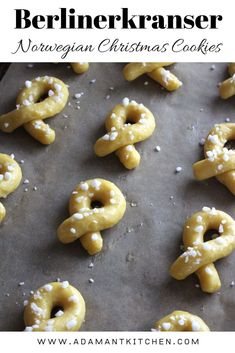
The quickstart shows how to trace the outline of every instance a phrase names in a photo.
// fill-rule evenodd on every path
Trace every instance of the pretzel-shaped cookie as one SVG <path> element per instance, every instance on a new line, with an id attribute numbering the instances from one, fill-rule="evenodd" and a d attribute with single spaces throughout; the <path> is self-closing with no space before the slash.
<path id="1" fill-rule="evenodd" d="M 155 327 L 153 331 L 191 331 L 210 331 L 210 329 L 209 328 L 201 318 L 188 312 L 182 311 L 175 311 L 155 323 Z"/>
<path id="2" fill-rule="evenodd" d="M 11 157 L 5 154 L 0 154 L 0 198 L 5 198 L 11 193 L 18 187 L 20 183 L 22 178 L 22 174 L 21 169 L 17 162 Z M 6 214 L 6 211 L 4 206 L 0 202 L 0 224 L 4 218 Z"/>
<path id="3" fill-rule="evenodd" d="M 185 223 L 183 234 L 183 241 L 185 249 L 185 252 L 172 264 L 170 272 L 175 279 L 180 280 L 184 279 L 195 272 L 199 279 L 201 288 L 204 292 L 213 293 L 219 290 L 221 286 L 220 278 L 213 263 L 217 260 L 227 256 L 235 249 L 235 221 L 227 214 L 214 208 L 203 207 L 202 211 L 194 213 Z M 217 229 L 220 235 L 218 238 L 205 242 L 203 239 L 206 232 L 211 229 Z"/>
<path id="4" fill-rule="evenodd" d="M 130 63 L 125 66 L 123 70 L 123 74 L 125 79 L 129 81 L 135 80 L 135 79 L 144 74 L 146 74 L 165 88 L 169 91 L 177 90 L 178 88 L 182 86 L 182 82 L 174 75 L 168 70 L 164 69 L 164 66 L 168 66 L 174 64 L 172 63 L 163 62 L 161 63 Z"/>
<path id="5" fill-rule="evenodd" d="M 24 331 L 78 331 L 83 323 L 85 316 L 85 302 L 79 291 L 68 283 L 68 280 L 63 282 L 55 282 L 47 284 L 38 289 L 26 302 L 24 313 L 24 319 L 26 327 Z M 53 309 L 59 308 L 58 309 L 53 318 Z"/>
<path id="6" fill-rule="evenodd" d="M 59 227 L 57 232 L 59 240 L 63 243 L 71 243 L 79 238 L 83 246 L 91 256 L 101 251 L 103 244 L 103 240 L 101 236 L 100 231 L 111 227 L 117 224 L 122 218 L 126 209 L 126 201 L 121 191 L 112 183 L 103 179 L 93 179 L 80 183 L 72 194 L 69 205 L 70 217 L 63 222 Z M 103 207 L 92 207 L 97 201 Z"/>
<path id="7" fill-rule="evenodd" d="M 140 162 L 140 156 L 133 144 L 144 140 L 151 136 L 155 128 L 155 120 L 153 114 L 142 104 L 138 104 L 134 101 L 129 102 L 129 98 L 124 98 L 122 104 L 116 105 L 109 115 L 107 117 L 105 123 L 107 134 L 97 140 L 94 146 L 94 151 L 97 156 L 102 157 L 116 151 L 116 154 L 123 165 L 128 169 L 136 168 Z M 129 123 L 130 120 L 133 124 Z"/>
<path id="8" fill-rule="evenodd" d="M 55 131 L 49 127 L 49 125 L 44 123 L 43 119 L 51 117 L 61 112 L 65 106 L 67 102 L 69 94 L 67 86 L 59 79 L 52 77 L 44 76 L 46 77 L 39 77 L 31 81 L 25 81 L 25 87 L 18 94 L 16 104 L 17 102 L 16 109 L 4 115 L 0 116 L 0 130 L 9 133 L 13 131 L 20 126 L 23 125 L 27 132 L 34 138 L 43 144 L 51 144 L 55 139 Z M 48 96 L 41 101 L 39 100 L 46 95 Z"/>
<path id="9" fill-rule="evenodd" d="M 81 62 L 79 63 L 71 63 L 71 67 L 72 67 L 75 73 L 80 74 L 86 72 L 89 68 L 89 63 Z"/>
<path id="10" fill-rule="evenodd" d="M 205 142 L 204 147 L 204 151 L 205 159 L 200 161 L 193 164 L 193 169 L 196 179 L 200 180 L 204 180 L 214 176 L 223 184 L 235 195 L 235 152 L 224 147 L 228 140 L 232 140 L 235 139 L 235 123 L 224 123 L 222 124 L 216 124 L 212 130 L 209 133 Z"/>
<path id="11" fill-rule="evenodd" d="M 225 99 L 230 98 L 230 97 L 235 95 L 235 63 L 230 63 L 228 66 L 228 70 L 231 77 L 224 81 L 219 85 L 219 93 L 221 98 Z"/>

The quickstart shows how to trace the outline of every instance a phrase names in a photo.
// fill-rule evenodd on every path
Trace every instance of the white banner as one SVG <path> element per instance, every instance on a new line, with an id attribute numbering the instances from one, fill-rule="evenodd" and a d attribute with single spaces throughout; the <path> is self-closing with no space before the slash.
<path id="1" fill-rule="evenodd" d="M 110 62 L 149 61 L 167 61 L 204 62 L 235 61 L 234 22 L 234 2 L 226 0 L 222 2 L 207 0 L 199 0 L 191 2 L 187 0 L 167 1 L 116 1 L 100 0 L 96 2 L 92 0 L 81 1 L 75 0 L 53 0 L 47 1 L 15 0 L 1 2 L 0 23 L 1 45 L 0 62 L 55 62 L 64 61 L 69 62 L 76 61 Z"/>
<path id="2" fill-rule="evenodd" d="M 220 353 L 226 349 L 226 353 L 234 352 L 234 346 L 235 332 L 203 332 L 199 333 L 185 332 L 178 333 L 174 332 L 169 333 L 163 332 L 89 332 L 63 333 L 55 333 L 49 332 L 45 333 L 35 332 L 3 332 L 0 333 L 1 347 L 1 351 L 14 351 L 25 353 L 37 353 L 64 352 L 68 353 L 72 352 L 87 353 L 116 353 L 124 352 L 132 353 L 137 352 L 152 353 L 161 352 L 184 353 L 213 351 L 213 353 Z"/>

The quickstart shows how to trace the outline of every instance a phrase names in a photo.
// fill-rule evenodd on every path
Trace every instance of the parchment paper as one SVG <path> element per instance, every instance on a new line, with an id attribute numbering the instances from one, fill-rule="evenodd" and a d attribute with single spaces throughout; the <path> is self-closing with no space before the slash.
<path id="1" fill-rule="evenodd" d="M 211 64 L 179 63 L 170 69 L 184 82 L 182 88 L 172 94 L 162 89 L 158 84 L 144 76 L 131 83 L 126 82 L 122 75 L 123 64 L 93 64 L 87 73 L 78 76 L 64 64 L 35 64 L 31 69 L 25 64 L 12 64 L 0 84 L 0 113 L 7 112 L 14 107 L 18 90 L 26 80 L 43 75 L 53 75 L 65 81 L 70 87 L 70 103 L 62 113 L 50 120 L 50 124 L 56 131 L 56 140 L 51 146 L 45 147 L 38 143 L 21 127 L 11 134 L 0 133 L 0 152 L 9 154 L 14 153 L 17 161 L 23 160 L 23 180 L 28 179 L 30 183 L 22 185 L 3 202 L 7 210 L 7 217 L 0 229 L 0 330 L 5 331 L 23 330 L 23 301 L 28 298 L 30 291 L 56 279 L 67 280 L 79 290 L 85 298 L 87 310 L 86 321 L 81 329 L 90 331 L 113 330 L 150 330 L 155 321 L 176 309 L 187 310 L 203 318 L 212 330 L 235 330 L 235 288 L 230 285 L 235 279 L 235 254 L 215 263 L 223 283 L 220 293 L 211 295 L 204 293 L 194 285 L 199 282 L 194 274 L 183 281 L 177 281 L 169 276 L 169 267 L 181 251 L 183 225 L 187 217 L 204 206 L 216 207 L 235 217 L 235 198 L 224 186 L 214 179 L 199 183 L 193 179 L 191 165 L 202 157 L 202 149 L 199 145 L 200 138 L 205 137 L 214 124 L 224 122 L 227 117 L 235 122 L 235 96 L 225 102 L 218 97 L 217 83 L 228 77 L 226 64 L 215 64 L 215 70 L 211 70 Z M 60 244 L 56 236 L 56 228 L 68 215 L 68 200 L 73 189 L 80 181 L 100 176 L 114 182 L 124 192 L 128 204 L 126 213 L 122 221 L 113 228 L 103 232 L 104 250 L 92 259 L 81 247 L 79 240 L 69 245 Z M 133 171 L 126 171 L 114 154 L 100 159 L 93 154 L 93 144 L 104 132 L 104 121 L 107 113 L 125 97 L 144 103 L 156 116 L 157 128 L 152 137 L 136 146 L 142 157 L 140 167 Z M 74 93 L 85 93 L 79 100 L 80 110 L 76 106 Z M 160 153 L 153 150 L 157 144 L 161 147 Z M 176 175 L 175 170 L 178 165 L 183 170 Z M 91 277 L 95 283 L 88 283 Z M 95 267 L 89 268 L 91 261 Z"/>

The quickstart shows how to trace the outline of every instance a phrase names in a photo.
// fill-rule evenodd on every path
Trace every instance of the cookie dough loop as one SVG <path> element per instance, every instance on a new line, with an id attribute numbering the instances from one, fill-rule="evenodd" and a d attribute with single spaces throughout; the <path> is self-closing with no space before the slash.
<path id="1" fill-rule="evenodd" d="M 185 223 L 183 234 L 183 240 L 185 251 L 172 265 L 170 272 L 173 277 L 178 280 L 183 280 L 194 272 L 198 276 L 201 288 L 204 292 L 211 293 L 217 292 L 221 286 L 219 275 L 213 263 L 214 262 L 231 254 L 235 248 L 235 221 L 227 214 L 214 208 L 203 207 L 202 211 L 194 213 Z M 204 235 L 209 230 L 217 230 L 219 235 L 217 238 L 204 242 Z"/>
<path id="2" fill-rule="evenodd" d="M 165 69 L 164 66 L 168 66 L 174 63 L 161 62 L 163 63 L 130 63 L 125 66 L 123 70 L 123 74 L 125 79 L 129 81 L 135 80 L 135 79 L 144 74 L 146 74 L 165 88 L 169 91 L 173 91 L 178 89 L 178 88 L 182 86 L 182 82 L 174 75 L 168 70 Z"/>
<path id="3" fill-rule="evenodd" d="M 122 164 L 128 169 L 136 168 L 139 164 L 141 158 L 134 145 L 135 143 L 148 139 L 153 133 L 156 127 L 154 116 L 145 106 L 134 101 L 129 101 L 129 98 L 124 98 L 122 104 L 116 105 L 106 119 L 105 124 L 107 132 L 105 135 L 97 140 L 94 146 L 95 154 L 100 157 L 103 157 L 115 152 Z"/>
<path id="4" fill-rule="evenodd" d="M 27 302 L 24 311 L 25 331 L 78 331 L 83 323 L 85 316 L 85 302 L 80 292 L 66 281 L 62 282 L 53 282 L 45 285 L 40 288 L 33 294 L 31 296 Z M 52 318 L 52 313 L 57 307 L 57 310 Z"/>
<path id="5" fill-rule="evenodd" d="M 235 139 L 235 123 L 225 123 L 223 124 L 216 124 L 213 129 L 209 132 L 204 145 L 204 151 L 205 159 L 200 161 L 193 164 L 193 169 L 195 177 L 199 180 L 203 180 L 207 179 L 211 177 L 215 177 L 231 191 L 231 193 L 235 195 L 235 152 L 224 147 L 227 142 Z"/>
<path id="6" fill-rule="evenodd" d="M 80 238 L 82 245 L 91 256 L 101 251 L 103 246 L 103 242 L 100 231 L 115 226 L 122 218 L 126 209 L 126 202 L 122 193 L 115 184 L 103 179 L 98 178 L 85 181 L 80 183 L 73 192 L 70 199 L 69 207 L 70 217 L 63 222 L 59 227 L 57 232 L 59 240 L 63 243 L 70 243 Z M 96 207 L 98 201 L 100 207 Z"/>
<path id="7" fill-rule="evenodd" d="M 22 172 L 20 167 L 16 161 L 10 156 L 6 154 L 0 154 L 0 198 L 5 198 L 11 193 L 16 190 L 20 183 L 22 178 Z M 0 205 L 0 224 L 4 218 L 6 214 L 6 212 L 5 208 L 1 202 Z"/>
<path id="8" fill-rule="evenodd" d="M 204 331 L 210 331 L 210 329 L 209 328 L 201 318 L 197 316 L 185 311 L 181 311 L 177 310 L 166 316 L 157 322 L 155 323 L 155 327 L 152 331 L 174 331 L 178 332 L 183 331 L 197 331 L 195 332 Z"/>
<path id="9" fill-rule="evenodd" d="M 0 130 L 9 133 L 13 131 L 20 126 L 23 125 L 27 132 L 34 138 L 43 144 L 47 145 L 52 143 L 55 139 L 55 132 L 43 120 L 54 116 L 63 110 L 67 102 L 69 94 L 67 86 L 59 79 L 52 77 L 45 76 L 43 77 L 38 77 L 30 81 L 25 81 L 25 86 L 18 94 L 16 102 L 16 109 L 4 115 L 0 116 Z M 40 100 L 45 97 L 45 99 Z"/>

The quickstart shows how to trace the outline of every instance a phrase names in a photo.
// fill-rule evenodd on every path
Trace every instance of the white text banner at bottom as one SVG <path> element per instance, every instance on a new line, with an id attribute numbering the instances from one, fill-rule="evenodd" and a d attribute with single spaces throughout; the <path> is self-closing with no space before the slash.
<path id="1" fill-rule="evenodd" d="M 179 353 L 202 352 L 210 350 L 214 353 L 220 353 L 226 346 L 226 352 L 233 351 L 235 332 L 166 332 L 86 332 L 60 333 L 48 332 L 44 333 L 40 332 L 0 332 L 1 347 L 2 351 L 14 351 L 28 353 L 37 353 L 64 352 L 68 353 L 73 352 L 88 353 L 116 353 L 122 351 L 123 353 L 142 352 L 146 353 L 159 352 L 170 352 Z"/>

